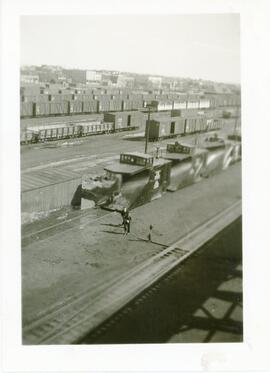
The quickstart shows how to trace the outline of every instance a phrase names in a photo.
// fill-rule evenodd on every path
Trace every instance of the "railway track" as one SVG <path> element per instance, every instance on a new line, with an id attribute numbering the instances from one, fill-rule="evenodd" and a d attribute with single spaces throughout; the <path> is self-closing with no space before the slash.
<path id="1" fill-rule="evenodd" d="M 69 344 L 78 343 L 86 335 L 93 331 L 132 300 L 144 291 L 148 289 L 166 274 L 196 252 L 198 249 L 235 220 L 241 215 L 241 201 L 238 201 L 228 208 L 222 211 L 196 228 L 188 234 L 182 237 L 176 242 L 168 247 L 162 246 L 157 253 L 152 255 L 149 259 L 137 265 L 130 271 L 108 281 L 102 282 L 93 288 L 91 287 L 71 298 L 67 299 L 65 303 L 59 304 L 43 312 L 38 318 L 23 326 L 23 344 Z"/>
<path id="2" fill-rule="evenodd" d="M 235 319 L 231 316 L 237 308 L 243 308 L 241 295 L 235 287 L 227 300 L 231 305 L 227 308 L 228 303 L 220 303 L 219 294 L 216 290 L 215 285 L 231 280 L 234 276 L 238 277 L 241 272 L 240 266 L 235 270 L 240 248 L 237 242 L 229 253 L 219 250 L 221 245 L 233 234 L 236 240 L 241 237 L 241 217 L 240 217 L 199 249 L 189 260 L 179 264 L 152 285 L 137 296 L 78 342 L 80 344 L 92 344 L 161 343 L 190 342 L 196 343 L 201 342 L 213 342 L 211 338 L 215 336 L 215 342 L 224 342 L 223 331 L 232 338 L 231 342 L 242 342 L 243 326 L 239 314 Z M 207 335 L 203 337 L 197 334 L 193 334 L 182 338 L 178 335 L 179 331 L 187 330 L 193 326 L 208 331 Z M 208 308 L 203 305 L 206 300 L 214 296 L 215 301 Z M 202 310 L 208 318 L 194 316 L 195 310 Z M 215 314 L 217 310 L 225 313 L 223 319 L 216 318 Z M 207 282 L 203 281 L 205 268 L 207 268 Z M 187 296 L 186 289 L 190 289 L 191 298 Z M 219 252 L 214 255 L 217 248 Z"/>
<path id="3" fill-rule="evenodd" d="M 85 214 L 81 214 L 72 218 L 66 219 L 62 221 L 57 223 L 27 234 L 23 235 L 21 239 L 22 247 L 26 246 L 33 241 L 42 238 L 42 235 L 45 235 L 51 232 L 50 237 L 51 237 L 55 234 L 57 234 L 57 232 L 53 233 L 54 230 L 57 229 L 56 230 L 60 227 L 66 226 L 71 224 L 71 226 L 65 228 L 65 231 L 72 229 L 76 227 L 72 223 L 77 221 L 78 220 L 83 218 L 84 219 L 92 216 L 92 212 L 90 212 Z M 110 212 L 103 210 L 99 210 L 97 211 L 102 211 L 102 215 L 96 218 L 89 220 L 89 224 L 100 220 L 104 218 L 105 216 L 114 214 L 114 212 Z"/>

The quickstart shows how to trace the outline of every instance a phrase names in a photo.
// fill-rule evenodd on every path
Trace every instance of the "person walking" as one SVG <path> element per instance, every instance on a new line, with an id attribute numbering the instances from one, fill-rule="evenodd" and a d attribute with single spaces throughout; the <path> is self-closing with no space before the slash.
<path id="1" fill-rule="evenodd" d="M 149 232 L 147 236 L 149 242 L 152 242 L 152 233 L 153 227 L 151 224 L 149 227 Z"/>

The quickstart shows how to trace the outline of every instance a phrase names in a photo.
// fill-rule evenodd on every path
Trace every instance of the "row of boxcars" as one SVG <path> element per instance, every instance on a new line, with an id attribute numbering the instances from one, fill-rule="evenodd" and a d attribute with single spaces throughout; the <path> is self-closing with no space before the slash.
<path id="1" fill-rule="evenodd" d="M 26 130 L 21 132 L 21 144 L 25 144 L 72 138 L 79 137 L 117 132 L 119 131 L 132 130 L 142 127 L 146 123 L 146 135 L 150 141 L 157 141 L 161 139 L 187 135 L 189 134 L 205 132 L 222 128 L 222 119 L 218 118 L 210 118 L 197 116 L 195 117 L 167 116 L 156 117 L 148 122 L 145 116 L 140 112 L 118 112 L 116 113 L 104 113 L 104 121 L 98 120 L 91 121 L 87 120 L 82 120 L 78 122 L 70 122 L 40 125 L 32 127 L 28 127 Z"/>
<path id="2" fill-rule="evenodd" d="M 221 94 L 206 93 L 200 94 L 190 94 L 181 92 L 171 91 L 166 92 L 161 90 L 155 91 L 149 91 L 125 89 L 102 89 L 98 88 L 92 89 L 65 88 L 57 89 L 51 87 L 47 89 L 39 89 L 36 87 L 30 86 L 32 87 L 21 87 L 21 102 L 52 102 L 75 101 L 107 100 L 123 100 L 138 101 L 142 100 L 147 102 L 155 100 L 162 101 L 166 101 L 170 100 L 183 102 L 184 101 L 188 101 L 193 103 L 205 100 L 210 101 L 210 107 L 236 106 L 240 106 L 240 94 L 233 93 Z"/>
<path id="3" fill-rule="evenodd" d="M 136 111 L 134 112 L 129 112 L 107 113 L 104 114 L 104 120 L 82 120 L 73 122 L 71 121 L 62 122 L 51 124 L 45 124 L 34 126 L 30 126 L 25 130 L 21 132 L 21 144 L 25 144 L 42 142 L 56 140 L 66 139 L 94 135 L 110 133 L 128 130 L 134 130 L 140 126 L 144 118 L 143 113 Z"/>
<path id="4" fill-rule="evenodd" d="M 147 110 L 145 106 L 149 103 L 141 99 L 129 99 L 125 100 L 117 99 L 103 99 L 93 100 L 79 101 L 45 102 L 21 102 L 20 110 L 22 118 L 27 117 L 35 117 L 50 116 L 79 114 L 90 113 L 96 113 L 138 110 Z M 203 109 L 210 108 L 210 101 L 203 100 L 203 101 L 194 102 L 186 101 L 157 101 L 155 109 L 157 111 L 164 111 L 176 109 L 195 109 L 193 108 Z"/>
<path id="5" fill-rule="evenodd" d="M 161 95 L 143 95 L 139 94 L 127 95 L 129 97 L 123 97 L 123 95 L 87 95 L 65 94 L 52 95 L 29 96 L 21 96 L 20 109 L 21 117 L 36 117 L 79 114 L 90 113 L 99 113 L 116 111 L 147 110 L 148 103 L 155 104 L 155 111 L 162 111 L 180 109 L 207 109 L 219 107 L 238 107 L 240 104 L 240 98 L 237 96 L 233 96 L 219 102 L 217 99 L 212 97 L 206 98 L 195 97 L 191 98 L 178 96 L 178 98 L 168 99 Z"/>

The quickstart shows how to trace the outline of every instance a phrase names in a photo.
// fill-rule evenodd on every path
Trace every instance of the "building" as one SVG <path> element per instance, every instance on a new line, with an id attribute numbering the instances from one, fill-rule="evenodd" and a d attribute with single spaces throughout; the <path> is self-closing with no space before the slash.
<path id="1" fill-rule="evenodd" d="M 80 83 L 86 84 L 87 76 L 87 72 L 86 70 L 72 69 L 65 69 L 63 72 L 67 79 L 67 81 L 70 81 L 75 84 Z"/>
<path id="2" fill-rule="evenodd" d="M 41 82 L 51 83 L 55 83 L 57 82 L 59 77 L 57 73 L 52 71 L 39 71 L 38 74 L 40 83 Z"/>
<path id="3" fill-rule="evenodd" d="M 162 77 L 148 77 L 148 81 L 150 82 L 153 87 L 153 88 L 160 89 L 162 86 Z"/>
<path id="4" fill-rule="evenodd" d="M 25 75 L 26 74 L 21 74 L 20 79 L 21 83 L 31 83 L 35 84 L 39 83 L 39 76 L 37 75 L 33 75 L 29 74 Z"/>
<path id="5" fill-rule="evenodd" d="M 96 82 L 101 82 L 102 78 L 102 74 L 100 72 L 93 70 L 90 70 L 86 71 L 86 81 L 87 83 Z"/>
<path id="6" fill-rule="evenodd" d="M 120 74 L 118 77 L 117 84 L 119 87 L 123 87 L 132 88 L 134 87 L 134 77 L 124 75 Z"/>

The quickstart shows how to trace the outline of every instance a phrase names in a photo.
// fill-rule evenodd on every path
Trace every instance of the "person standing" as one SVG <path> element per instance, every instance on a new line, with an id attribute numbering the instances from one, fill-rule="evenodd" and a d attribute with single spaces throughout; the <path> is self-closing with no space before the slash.
<path id="1" fill-rule="evenodd" d="M 127 211 L 124 217 L 124 226 L 125 236 L 129 233 L 130 233 L 131 217 L 128 211 Z"/>
<path id="2" fill-rule="evenodd" d="M 125 217 L 127 213 L 127 208 L 122 208 L 124 209 L 119 210 L 121 209 L 115 209 L 115 212 L 120 213 L 122 219 L 122 223 L 118 225 L 120 226 L 124 226 L 124 223 Z"/>
<path id="3" fill-rule="evenodd" d="M 122 224 L 124 227 L 125 224 L 125 220 L 128 214 L 128 212 L 127 208 L 125 208 L 120 212 L 121 214 L 122 220 Z"/>

